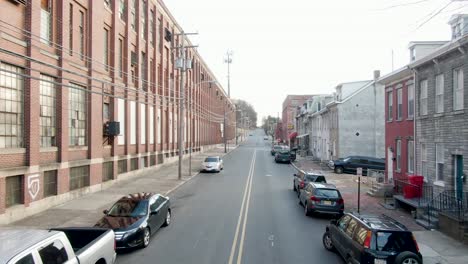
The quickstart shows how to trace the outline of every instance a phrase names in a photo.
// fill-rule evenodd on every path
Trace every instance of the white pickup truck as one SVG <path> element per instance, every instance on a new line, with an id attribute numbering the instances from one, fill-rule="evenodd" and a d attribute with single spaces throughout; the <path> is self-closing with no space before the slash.
<path id="1" fill-rule="evenodd" d="M 13 264 L 46 264 L 50 263 L 59 264 L 63 263 L 70 264 L 113 264 L 116 258 L 114 233 L 112 230 L 97 228 L 58 228 L 49 230 L 11 229 L 0 230 L 0 263 Z"/>

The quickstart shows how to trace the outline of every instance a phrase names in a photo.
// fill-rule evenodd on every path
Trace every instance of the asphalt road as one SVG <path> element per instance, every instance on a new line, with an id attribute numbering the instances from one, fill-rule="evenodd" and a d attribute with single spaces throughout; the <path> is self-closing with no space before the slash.
<path id="1" fill-rule="evenodd" d="M 257 130 L 241 146 L 224 158 L 224 170 L 220 173 L 202 173 L 171 194 L 173 220 L 170 226 L 159 230 L 152 238 L 150 245 L 145 249 L 119 253 L 117 260 L 118 264 L 129 263 L 256 263 L 344 263 L 337 254 L 326 251 L 322 245 L 321 238 L 329 219 L 324 217 L 306 217 L 292 189 L 292 175 L 295 170 L 291 165 L 275 163 L 270 153 L 270 144 L 263 138 L 263 130 Z"/>

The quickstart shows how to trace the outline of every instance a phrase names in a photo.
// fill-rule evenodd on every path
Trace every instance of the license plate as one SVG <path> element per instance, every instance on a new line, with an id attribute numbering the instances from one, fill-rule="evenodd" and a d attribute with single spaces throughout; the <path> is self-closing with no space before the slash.
<path id="1" fill-rule="evenodd" d="M 323 204 L 326 205 L 332 205 L 332 202 L 330 201 L 323 201 Z"/>
<path id="2" fill-rule="evenodd" d="M 375 259 L 374 262 L 374 264 L 387 264 L 387 261 L 384 259 Z"/>

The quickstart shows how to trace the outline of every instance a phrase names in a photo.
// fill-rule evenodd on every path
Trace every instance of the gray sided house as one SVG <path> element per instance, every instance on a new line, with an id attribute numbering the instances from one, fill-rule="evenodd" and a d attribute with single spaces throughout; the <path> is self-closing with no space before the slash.
<path id="1" fill-rule="evenodd" d="M 376 72 L 374 81 L 368 81 L 363 85 L 351 93 L 347 93 L 348 84 L 341 84 L 336 89 L 336 100 L 327 105 L 332 119 L 333 125 L 331 125 L 330 138 L 334 149 L 333 158 L 342 158 L 352 155 L 358 155 L 376 157 L 381 158 L 385 157 L 384 116 L 384 90 L 381 85 L 375 81 L 380 75 Z M 343 94 L 347 94 L 346 98 Z"/>
<path id="2" fill-rule="evenodd" d="M 468 194 L 468 185 L 465 180 L 468 175 L 468 34 L 455 39 L 424 58 L 409 65 L 415 71 L 416 89 L 416 125 L 415 129 L 416 145 L 417 173 L 424 176 L 428 184 L 432 184 L 434 189 L 434 196 L 443 191 L 454 193 L 457 197 L 465 199 Z"/>

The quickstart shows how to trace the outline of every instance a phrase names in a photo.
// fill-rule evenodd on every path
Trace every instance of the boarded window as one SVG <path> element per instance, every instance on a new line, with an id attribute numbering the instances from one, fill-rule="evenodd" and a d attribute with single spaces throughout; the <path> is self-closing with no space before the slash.
<path id="1" fill-rule="evenodd" d="M 15 205 L 24 203 L 23 202 L 23 177 L 24 176 L 21 175 L 17 176 L 11 176 L 6 178 L 6 207 L 9 207 Z"/>
<path id="2" fill-rule="evenodd" d="M 43 193 L 44 197 L 46 197 L 53 196 L 57 194 L 57 171 L 55 170 L 51 171 L 45 171 L 44 174 L 44 184 L 43 182 L 44 188 Z"/>
<path id="3" fill-rule="evenodd" d="M 119 160 L 118 163 L 118 174 L 126 173 L 127 171 L 127 161 L 126 159 L 124 160 Z"/>
<path id="4" fill-rule="evenodd" d="M 103 182 L 108 181 L 113 179 L 113 162 L 111 161 L 109 162 L 104 162 L 102 166 L 103 166 L 102 171 L 102 180 Z"/>
<path id="5" fill-rule="evenodd" d="M 131 168 L 130 167 L 131 171 L 139 169 L 138 168 L 138 158 L 132 158 L 130 162 Z"/>
<path id="6" fill-rule="evenodd" d="M 70 168 L 70 190 L 72 190 L 79 189 L 84 187 L 89 186 L 90 182 L 89 171 L 89 166 L 80 166 L 82 167 L 78 167 Z"/>

